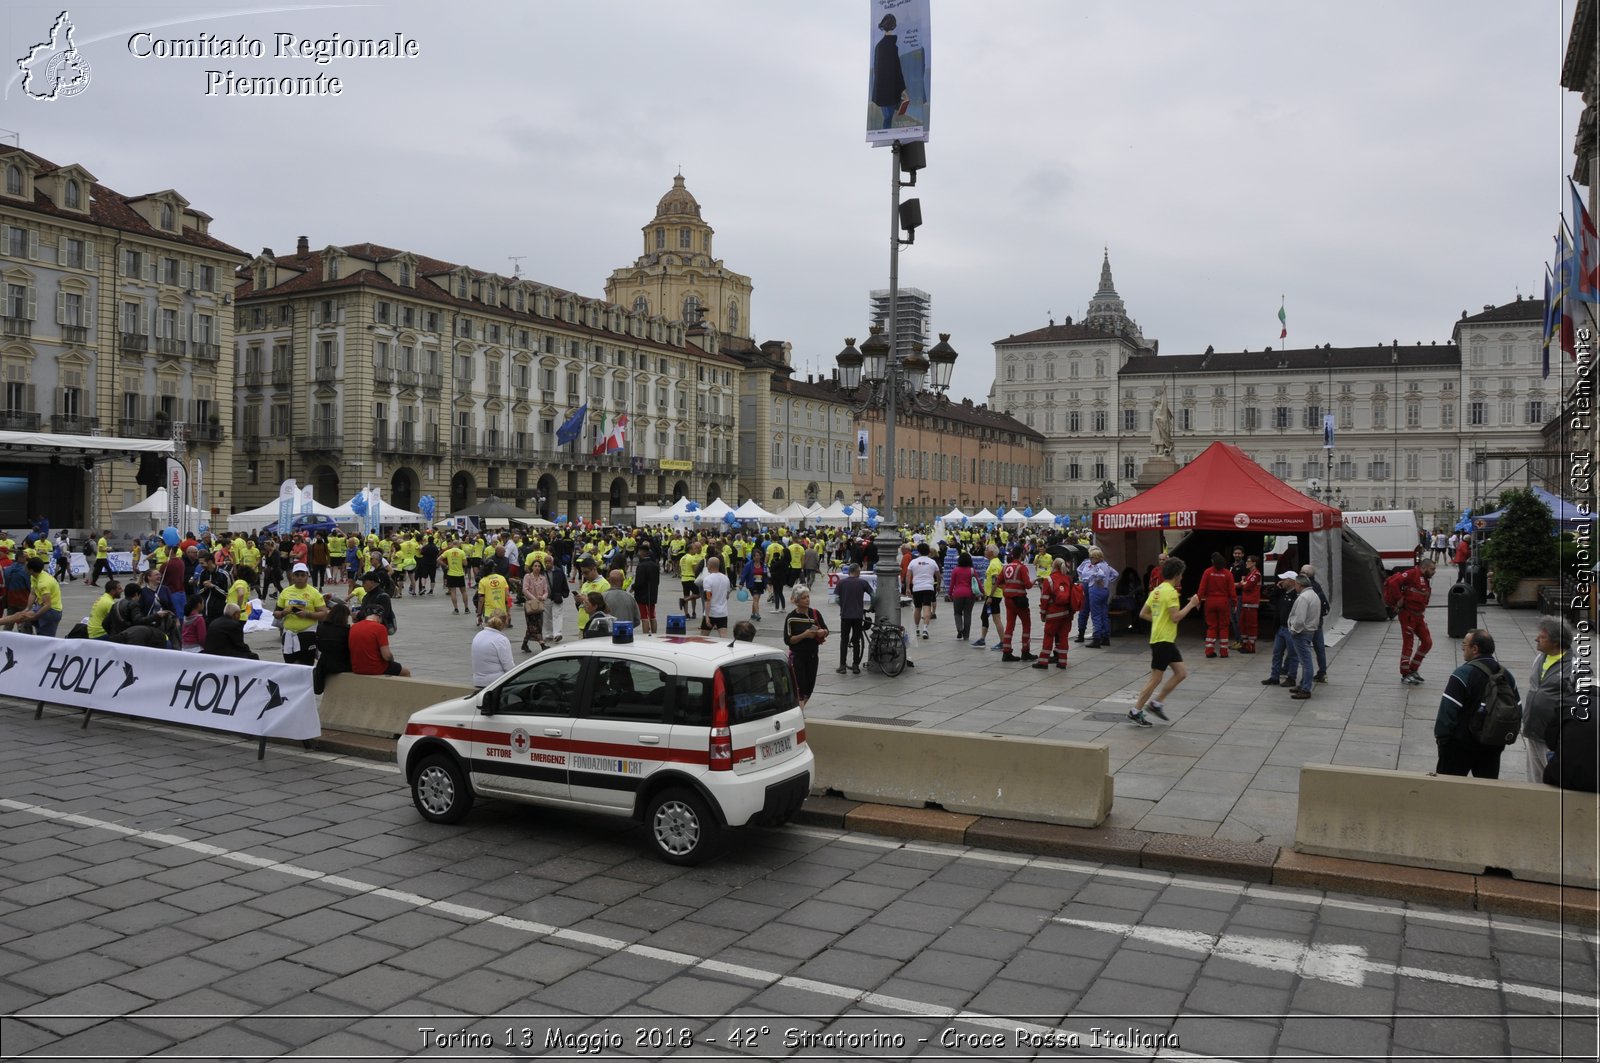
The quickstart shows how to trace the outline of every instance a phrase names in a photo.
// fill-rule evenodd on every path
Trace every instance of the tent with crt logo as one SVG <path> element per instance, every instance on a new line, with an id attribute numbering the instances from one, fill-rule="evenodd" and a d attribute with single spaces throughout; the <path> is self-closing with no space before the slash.
<path id="1" fill-rule="evenodd" d="M 1092 525 L 1097 539 L 1113 566 L 1143 574 L 1166 546 L 1187 561 L 1184 596 L 1191 592 L 1213 551 L 1229 556 L 1234 545 L 1262 558 L 1275 542 L 1279 556 L 1313 564 L 1333 606 L 1330 615 L 1338 617 L 1342 562 L 1341 511 L 1299 492 L 1259 465 L 1239 448 L 1219 441 L 1212 444 L 1174 474 L 1125 501 L 1094 512 Z"/>

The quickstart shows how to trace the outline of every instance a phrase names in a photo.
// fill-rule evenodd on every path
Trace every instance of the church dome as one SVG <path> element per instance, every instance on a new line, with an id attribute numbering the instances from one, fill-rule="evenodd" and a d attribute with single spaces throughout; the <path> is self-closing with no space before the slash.
<path id="1" fill-rule="evenodd" d="M 679 174 L 674 177 L 673 187 L 658 202 L 656 214 L 657 219 L 675 216 L 690 216 L 699 219 L 701 208 L 694 196 L 686 189 L 683 176 Z"/>

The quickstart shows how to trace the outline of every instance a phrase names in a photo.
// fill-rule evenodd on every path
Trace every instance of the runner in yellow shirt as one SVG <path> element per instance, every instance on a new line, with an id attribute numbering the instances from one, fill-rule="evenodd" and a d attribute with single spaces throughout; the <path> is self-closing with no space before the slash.
<path id="1" fill-rule="evenodd" d="M 498 612 L 510 615 L 509 602 L 510 591 L 508 581 L 496 571 L 492 570 L 478 581 L 475 599 L 477 607 L 476 626 L 482 626 L 483 617 Z"/>
<path id="2" fill-rule="evenodd" d="M 466 571 L 467 555 L 458 542 L 452 540 L 447 548 L 440 553 L 439 564 L 444 567 L 447 592 L 452 603 L 454 613 L 461 613 L 468 605 L 466 593 Z"/>

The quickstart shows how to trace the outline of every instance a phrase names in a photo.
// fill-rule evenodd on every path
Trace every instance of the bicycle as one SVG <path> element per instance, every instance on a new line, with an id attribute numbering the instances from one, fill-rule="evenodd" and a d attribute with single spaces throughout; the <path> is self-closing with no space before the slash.
<path id="1" fill-rule="evenodd" d="M 868 661 L 889 677 L 899 676 L 907 665 L 907 637 L 903 626 L 880 618 L 874 620 L 868 634 Z"/>

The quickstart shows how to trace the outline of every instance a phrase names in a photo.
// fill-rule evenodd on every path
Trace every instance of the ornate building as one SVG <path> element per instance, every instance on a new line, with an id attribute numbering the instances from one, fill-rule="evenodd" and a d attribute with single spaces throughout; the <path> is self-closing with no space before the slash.
<path id="1" fill-rule="evenodd" d="M 673 186 L 659 201 L 654 218 L 642 228 L 643 252 L 632 266 L 614 270 L 605 286 L 605 299 L 642 316 L 654 315 L 691 326 L 702 322 L 724 337 L 749 342 L 754 334 L 751 322 L 751 278 L 728 270 L 722 261 L 712 256 L 713 229 L 702 219 L 700 204 L 686 188 L 682 174 L 675 176 Z"/>
<path id="2" fill-rule="evenodd" d="M 207 501 L 226 511 L 232 454 L 228 400 L 233 390 L 233 363 L 221 354 L 232 345 L 231 275 L 245 254 L 209 234 L 211 218 L 172 189 L 129 197 L 103 185 L 81 164 L 58 165 L 20 148 L 0 145 L 0 264 L 5 300 L 0 319 L 0 358 L 5 390 L 0 429 L 145 438 L 183 437 L 190 456 L 206 469 Z M 137 484 L 138 465 L 112 462 L 92 473 L 78 466 L 54 466 L 49 477 L 30 476 L 30 467 L 0 464 L 0 477 L 26 478 L 28 515 L 47 512 L 59 526 L 107 525 L 111 512 L 143 499 L 157 483 Z"/>
<path id="3" fill-rule="evenodd" d="M 1138 471 L 1152 454 L 1150 415 L 1161 395 L 1173 412 L 1175 458 L 1181 466 L 1216 438 L 1235 444 L 1288 485 L 1354 508 L 1411 508 L 1428 524 L 1450 523 L 1479 497 L 1527 482 L 1542 427 L 1556 409 L 1560 390 L 1539 375 L 1542 301 L 1522 299 L 1460 318 L 1449 342 L 1402 346 L 1396 341 L 1359 347 L 1157 355 L 1155 344 L 1147 344 L 1116 294 L 1107 258 L 1087 319 L 1011 336 L 996 343 L 995 402 L 1047 437 L 1043 499 L 1053 510 L 1075 513 L 1090 507 L 1101 484 L 1110 480 L 1121 497 L 1131 496 Z M 1332 414 L 1334 448 L 1324 449 L 1324 419 Z"/>
<path id="4" fill-rule="evenodd" d="M 713 498 L 732 480 L 735 469 L 733 417 L 740 365 L 705 346 L 704 329 L 689 337 L 682 323 L 539 283 L 372 244 L 311 248 L 303 237 L 293 255 L 278 256 L 266 248 L 239 274 L 236 353 L 240 383 L 235 398 L 241 442 L 235 475 L 240 507 L 268 502 L 287 475 L 313 484 L 318 501 L 337 505 L 366 484 L 383 487 L 388 502 L 412 510 L 423 493 L 434 495 L 441 514 L 495 494 L 550 516 L 607 520 L 613 511 L 685 496 Z M 556 429 L 584 404 L 588 409 L 584 434 L 573 444 L 558 445 Z M 595 456 L 596 443 L 626 414 L 623 451 Z"/>

